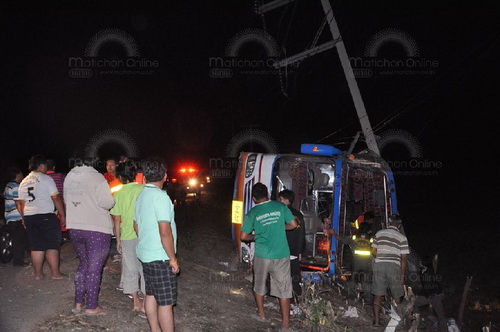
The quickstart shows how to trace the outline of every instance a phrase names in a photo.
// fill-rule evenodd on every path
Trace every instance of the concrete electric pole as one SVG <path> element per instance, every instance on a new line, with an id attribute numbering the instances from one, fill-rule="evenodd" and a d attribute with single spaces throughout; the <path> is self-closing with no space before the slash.
<path id="1" fill-rule="evenodd" d="M 363 134 L 365 138 L 368 149 L 380 156 L 379 150 L 366 110 L 365 106 L 352 69 L 350 64 L 348 55 L 330 4 L 329 0 L 320 0 L 326 16 L 326 21 L 329 25 L 333 40 L 277 62 L 275 66 L 280 68 L 293 63 L 335 47 L 339 56 L 349 88 L 356 110 Z M 278 8 L 295 0 L 276 0 L 258 7 L 258 13 L 263 14 L 268 11 Z"/>

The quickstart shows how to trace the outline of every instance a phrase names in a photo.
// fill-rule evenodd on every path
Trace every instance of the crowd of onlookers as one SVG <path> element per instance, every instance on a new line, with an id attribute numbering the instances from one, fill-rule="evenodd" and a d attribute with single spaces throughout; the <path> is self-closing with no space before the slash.
<path id="1" fill-rule="evenodd" d="M 173 306 L 176 302 L 177 284 L 176 275 L 181 271 L 176 257 L 177 235 L 173 204 L 163 187 L 166 180 L 166 164 L 159 160 L 132 161 L 125 157 L 106 160 L 106 172 L 102 175 L 95 167 L 97 160 L 93 158 L 74 159 L 72 168 L 67 175 L 55 172 L 54 161 L 38 154 L 29 159 L 29 174 L 25 177 L 17 167 L 9 170 L 9 181 L 4 189 L 6 227 L 10 228 L 13 236 L 13 266 L 26 266 L 25 253 L 29 251 L 36 281 L 46 278 L 43 267 L 46 261 L 51 271 L 50 278 L 56 280 L 68 277 L 60 271 L 59 251 L 63 242 L 62 235 L 66 230 L 79 259 L 79 264 L 75 274 L 75 304 L 71 311 L 76 314 L 95 315 L 106 315 L 107 311 L 99 305 L 99 295 L 103 268 L 109 256 L 112 236 L 116 237 L 117 249 L 121 256 L 122 274 L 119 288 L 133 298 L 133 309 L 140 316 L 148 319 L 152 331 L 173 331 Z"/>

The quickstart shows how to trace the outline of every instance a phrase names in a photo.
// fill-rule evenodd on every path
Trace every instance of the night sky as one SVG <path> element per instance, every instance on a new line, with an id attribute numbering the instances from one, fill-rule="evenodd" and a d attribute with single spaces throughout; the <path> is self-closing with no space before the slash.
<path id="1" fill-rule="evenodd" d="M 107 130 L 121 130 L 135 140 L 139 157 L 162 156 L 172 165 L 181 160 L 193 160 L 207 168 L 209 158 L 223 157 L 231 138 L 243 130 L 254 129 L 265 131 L 273 137 L 281 152 L 298 152 L 303 142 L 323 142 L 346 150 L 360 126 L 336 51 L 330 50 L 314 56 L 287 70 L 263 74 L 245 74 L 241 68 L 235 68 L 231 78 L 210 77 L 210 59 L 217 56 L 226 59 L 225 51 L 232 38 L 245 29 L 263 29 L 277 42 L 280 58 L 301 52 L 312 43 L 324 14 L 319 1 L 301 0 L 262 16 L 254 13 L 254 0 L 200 2 L 141 2 L 141 7 L 102 4 L 82 7 L 59 6 L 43 3 L 44 7 L 3 7 L 1 11 L 1 91 L 0 106 L 3 114 L 0 155 L 3 167 L 14 163 L 26 169 L 27 159 L 36 152 L 55 157 L 62 170 L 67 171 L 67 159 L 83 152 L 93 136 Z M 469 2 L 399 1 L 356 1 L 333 1 L 332 5 L 349 57 L 373 60 L 365 54 L 375 35 L 388 29 L 402 33 L 417 46 L 411 59 L 437 65 L 418 69 L 434 72 L 415 73 L 415 68 L 402 68 L 413 73 L 401 74 L 383 74 L 385 68 L 371 67 L 372 77 L 359 78 L 358 83 L 373 127 L 378 136 L 391 129 L 404 130 L 416 137 L 422 149 L 421 161 L 442 165 L 430 168 L 434 175 L 396 175 L 400 211 L 407 222 L 407 231 L 418 247 L 452 251 L 483 239 L 486 231 L 498 231 L 498 195 L 494 189 L 497 173 L 493 160 L 497 151 L 499 48 L 499 5 L 494 1 Z M 149 73 L 102 74 L 105 69 L 93 69 L 92 78 L 71 78 L 70 58 L 85 58 L 87 46 L 97 33 L 107 29 L 123 30 L 135 41 L 139 60 L 159 63 L 157 67 L 146 66 Z M 377 52 L 377 59 L 408 61 L 408 52 L 397 40 L 384 43 Z M 98 58 L 113 61 L 127 61 L 124 45 L 110 40 L 99 49 Z M 257 43 L 247 43 L 238 56 L 247 59 L 267 59 L 266 50 Z M 399 147 L 390 145 L 381 153 L 387 160 L 410 160 Z M 101 148 L 99 155 L 124 153 L 120 145 L 111 143 Z M 327 26 L 317 40 L 318 45 L 332 38 Z M 420 241 L 429 228 L 437 230 L 424 243 Z"/>

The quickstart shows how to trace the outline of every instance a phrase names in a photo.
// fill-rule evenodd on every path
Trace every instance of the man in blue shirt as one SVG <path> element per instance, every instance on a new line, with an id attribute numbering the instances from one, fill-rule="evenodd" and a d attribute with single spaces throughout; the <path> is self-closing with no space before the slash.
<path id="1" fill-rule="evenodd" d="M 24 262 L 24 255 L 25 251 L 28 247 L 28 241 L 25 226 L 21 216 L 17 208 L 18 193 L 19 183 L 23 180 L 23 175 L 20 169 L 16 168 L 10 168 L 8 172 L 9 181 L 6 186 L 3 194 L 5 199 L 5 218 L 7 226 L 10 231 L 12 236 L 13 264 L 15 266 L 28 266 L 29 263 Z"/>
<path id="2" fill-rule="evenodd" d="M 177 295 L 177 284 L 176 275 L 180 270 L 176 255 L 177 235 L 173 205 L 167 193 L 161 189 L 166 179 L 166 166 L 159 161 L 148 161 L 143 163 L 143 171 L 146 183 L 136 202 L 134 216 L 134 228 L 138 236 L 138 243 L 136 248 L 137 256 L 142 264 L 146 287 L 145 309 L 149 324 L 152 331 L 174 331 L 173 307 L 176 303 Z"/>

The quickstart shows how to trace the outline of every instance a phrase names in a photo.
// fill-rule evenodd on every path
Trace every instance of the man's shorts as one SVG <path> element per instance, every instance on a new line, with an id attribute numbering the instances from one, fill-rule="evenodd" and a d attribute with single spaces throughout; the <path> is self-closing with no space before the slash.
<path id="1" fill-rule="evenodd" d="M 254 260 L 254 292 L 260 295 L 265 295 L 267 292 L 266 282 L 268 274 L 270 277 L 270 295 L 280 298 L 292 298 L 292 284 L 290 268 L 290 258 L 288 257 L 280 259 L 265 259 L 256 257 Z"/>
<path id="2" fill-rule="evenodd" d="M 401 267 L 394 263 L 382 262 L 384 263 L 375 263 L 373 269 L 372 294 L 380 296 L 385 295 L 388 287 L 391 293 L 391 297 L 398 298 L 404 295 L 404 290 L 402 286 L 401 279 Z"/>
<path id="3" fill-rule="evenodd" d="M 154 296 L 158 305 L 162 306 L 175 305 L 177 297 L 177 276 L 172 272 L 172 268 L 169 264 L 169 261 L 155 261 L 146 263 L 142 262 L 144 278 L 146 287 L 145 286 L 146 295 Z"/>
<path id="4" fill-rule="evenodd" d="M 59 250 L 62 242 L 62 235 L 60 221 L 54 213 L 50 213 L 46 214 L 37 214 L 24 217 L 26 227 L 32 251 L 45 251 L 50 249 Z"/>

